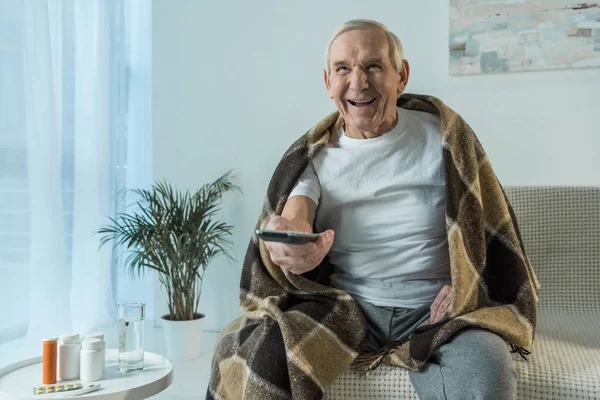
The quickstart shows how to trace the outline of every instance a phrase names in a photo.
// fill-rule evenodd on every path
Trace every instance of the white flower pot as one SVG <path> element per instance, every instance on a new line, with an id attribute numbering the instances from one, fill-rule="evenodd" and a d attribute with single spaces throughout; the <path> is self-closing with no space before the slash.
<path id="1" fill-rule="evenodd" d="M 168 314 L 162 316 L 162 320 L 167 352 L 167 357 L 171 360 L 188 360 L 197 358 L 200 354 L 201 340 L 203 330 L 203 326 L 205 317 L 204 314 L 197 314 L 198 318 L 190 321 L 171 321 Z"/>

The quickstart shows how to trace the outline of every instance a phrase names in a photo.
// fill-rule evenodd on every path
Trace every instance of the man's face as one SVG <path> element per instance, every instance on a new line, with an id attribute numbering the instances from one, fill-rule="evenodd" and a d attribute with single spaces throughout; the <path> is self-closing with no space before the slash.
<path id="1" fill-rule="evenodd" d="M 394 70 L 390 59 L 388 42 L 384 33 L 376 29 L 365 30 L 360 29 L 346 32 L 338 36 L 331 45 L 329 65 L 330 71 L 329 76 L 325 71 L 325 81 L 328 93 L 346 122 L 346 135 L 353 137 L 374 137 L 386 133 L 393 128 L 396 122 L 396 102 L 399 95 L 404 91 L 408 77 L 408 63 L 404 62 L 400 72 Z"/>

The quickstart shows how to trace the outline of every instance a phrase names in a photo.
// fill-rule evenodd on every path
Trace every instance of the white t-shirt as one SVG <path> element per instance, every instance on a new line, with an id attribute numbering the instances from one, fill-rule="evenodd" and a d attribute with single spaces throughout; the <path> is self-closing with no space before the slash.
<path id="1" fill-rule="evenodd" d="M 336 270 L 331 278 L 332 286 L 342 289 L 358 298 L 379 306 L 413 308 L 431 304 L 442 286 L 451 282 L 449 256 L 445 220 L 445 182 L 439 117 L 431 114 L 398 108 L 398 123 L 392 131 L 373 139 L 356 139 L 346 136 L 343 131 L 323 149 L 317 155 L 298 181 L 290 196 L 303 195 L 313 199 L 318 206 L 315 223 L 316 230 L 321 232 L 332 228 L 335 232 L 335 239 L 329 257 Z"/>

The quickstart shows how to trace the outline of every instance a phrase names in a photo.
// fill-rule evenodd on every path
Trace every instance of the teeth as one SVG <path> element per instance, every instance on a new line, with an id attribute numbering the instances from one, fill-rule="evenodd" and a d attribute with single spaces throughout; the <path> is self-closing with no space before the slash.
<path id="1" fill-rule="evenodd" d="M 369 103 L 374 100 L 372 99 L 368 100 L 350 100 L 353 102 L 359 104 L 364 104 Z"/>

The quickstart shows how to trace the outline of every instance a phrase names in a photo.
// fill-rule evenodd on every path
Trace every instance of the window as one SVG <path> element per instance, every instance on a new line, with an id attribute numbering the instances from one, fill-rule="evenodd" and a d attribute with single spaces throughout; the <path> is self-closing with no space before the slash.
<path id="1" fill-rule="evenodd" d="M 41 335 L 64 333 L 65 329 L 90 330 L 114 316 L 116 303 L 123 297 L 121 286 L 125 275 L 117 260 L 117 254 L 109 249 L 98 251 L 94 231 L 125 206 L 119 192 L 126 188 L 147 186 L 151 179 L 151 0 L 27 1 L 0 0 L 0 315 L 0 350 L 28 340 L 38 344 Z M 94 309 L 94 313 L 82 315 L 82 307 Z M 149 298 L 152 286 L 146 284 Z M 145 294 L 137 293 L 136 301 Z"/>

